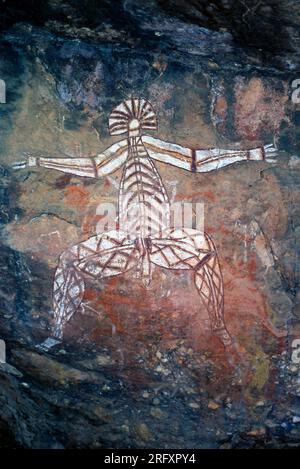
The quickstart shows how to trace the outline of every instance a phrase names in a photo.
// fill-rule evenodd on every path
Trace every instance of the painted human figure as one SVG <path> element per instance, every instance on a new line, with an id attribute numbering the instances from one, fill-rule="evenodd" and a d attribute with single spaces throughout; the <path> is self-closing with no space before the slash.
<path id="1" fill-rule="evenodd" d="M 225 324 L 223 280 L 216 248 L 211 238 L 207 233 L 188 228 L 177 229 L 170 226 L 170 205 L 167 193 L 153 160 L 169 164 L 190 172 L 206 172 L 216 170 L 236 162 L 269 160 L 277 151 L 270 145 L 249 150 L 223 150 L 215 148 L 207 150 L 195 150 L 161 140 L 143 133 L 157 129 L 157 120 L 152 106 L 147 100 L 132 98 L 123 102 L 112 111 L 109 120 L 109 130 L 111 135 L 126 134 L 126 138 L 117 142 L 95 157 L 68 158 L 28 157 L 27 165 L 53 169 L 78 176 L 97 178 L 111 174 L 122 166 L 124 167 L 119 190 L 119 229 L 98 234 L 83 242 L 77 244 L 61 254 L 54 280 L 53 298 L 54 320 L 53 336 L 57 339 L 62 339 L 64 327 L 80 306 L 84 295 L 86 278 L 98 280 L 108 277 L 119 275 L 134 269 L 146 287 L 150 285 L 153 266 L 169 269 L 176 269 L 193 271 L 195 284 L 202 304 L 206 309 L 210 319 L 212 332 L 218 336 L 225 346 L 230 345 L 232 340 Z M 14 167 L 23 168 L 25 163 L 18 163 Z"/>

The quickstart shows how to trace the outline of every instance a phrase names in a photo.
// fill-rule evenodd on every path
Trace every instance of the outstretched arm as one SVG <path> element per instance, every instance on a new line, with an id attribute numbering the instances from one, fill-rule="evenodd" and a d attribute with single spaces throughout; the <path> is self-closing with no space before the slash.
<path id="1" fill-rule="evenodd" d="M 207 172 L 221 168 L 236 162 L 247 161 L 261 161 L 263 160 L 272 161 L 272 157 L 276 155 L 276 150 L 272 145 L 268 145 L 261 147 L 248 150 L 238 150 L 218 149 L 216 148 L 204 150 L 193 150 L 179 145 L 166 142 L 150 136 L 142 136 L 143 143 L 149 154 L 155 160 L 170 164 L 192 172 Z"/>
<path id="2" fill-rule="evenodd" d="M 96 178 L 110 174 L 122 166 L 127 157 L 128 147 L 127 140 L 123 140 L 114 144 L 103 152 L 94 157 L 89 157 L 71 158 L 73 157 L 60 158 L 28 156 L 28 160 L 14 164 L 14 168 L 17 169 L 25 168 L 27 166 L 39 166 L 64 172 L 80 176 Z"/>

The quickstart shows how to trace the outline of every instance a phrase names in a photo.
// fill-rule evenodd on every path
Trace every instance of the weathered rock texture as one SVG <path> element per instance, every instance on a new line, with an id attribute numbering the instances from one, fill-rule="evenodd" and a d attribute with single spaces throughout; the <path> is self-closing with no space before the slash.
<path id="1" fill-rule="evenodd" d="M 34 2 L 7 2 L 2 19 L 0 76 L 7 84 L 7 104 L 0 104 L 1 154 L 0 206 L 1 222 L 0 337 L 7 343 L 7 364 L 0 365 L 0 446 L 39 448 L 99 447 L 216 448 L 298 446 L 300 437 L 300 368 L 291 358 L 293 339 L 300 337 L 299 256 L 300 213 L 299 104 L 292 103 L 292 83 L 299 76 L 299 4 L 295 1 L 236 2 L 170 1 L 58 1 Z M 97 181 L 37 168 L 15 172 L 11 166 L 27 151 L 54 156 L 94 155 L 115 141 L 107 132 L 108 116 L 113 107 L 132 95 L 150 99 L 159 117 L 159 137 L 191 147 L 224 147 L 249 148 L 273 141 L 280 148 L 276 164 L 242 162 L 214 173 L 194 174 L 159 164 L 159 171 L 173 200 L 205 203 L 205 228 L 214 238 L 219 250 L 225 281 L 225 314 L 229 330 L 237 342 L 236 350 L 228 350 L 211 334 L 206 313 L 201 308 L 189 274 L 155 271 L 152 288 L 147 291 L 130 274 L 88 286 L 83 306 L 66 327 L 64 342 L 46 353 L 35 348 L 49 335 L 52 322 L 52 280 L 60 252 L 95 233 L 98 220 L 97 207 L 100 202 L 116 202 L 121 171 Z"/>

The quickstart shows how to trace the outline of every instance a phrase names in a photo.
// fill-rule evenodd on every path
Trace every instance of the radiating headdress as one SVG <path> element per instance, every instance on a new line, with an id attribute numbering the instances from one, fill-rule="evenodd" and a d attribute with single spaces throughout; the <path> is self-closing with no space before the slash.
<path id="1" fill-rule="evenodd" d="M 149 130 L 157 130 L 157 120 L 152 105 L 145 99 L 132 98 L 122 102 L 121 104 L 114 108 L 110 115 L 109 120 L 109 131 L 111 135 L 119 135 L 125 133 L 129 133 L 129 125 L 131 121 L 136 120 L 138 121 L 139 127 L 140 129 Z"/>

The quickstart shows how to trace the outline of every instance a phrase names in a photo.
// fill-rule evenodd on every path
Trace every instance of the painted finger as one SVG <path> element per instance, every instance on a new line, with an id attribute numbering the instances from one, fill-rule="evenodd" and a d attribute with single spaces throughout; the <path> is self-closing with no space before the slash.
<path id="1" fill-rule="evenodd" d="M 13 168 L 16 169 L 21 169 L 26 167 L 26 161 L 22 162 L 17 162 L 12 165 Z"/>

